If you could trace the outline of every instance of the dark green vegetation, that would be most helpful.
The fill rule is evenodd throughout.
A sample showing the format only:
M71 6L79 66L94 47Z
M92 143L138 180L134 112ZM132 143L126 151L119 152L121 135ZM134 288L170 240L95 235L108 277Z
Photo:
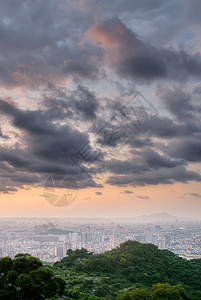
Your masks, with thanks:
M60 276L55 276L51 266L43 266L42 262L37 258L33 257L28 254L17 254L13 260L9 257L0 258L0 300L19 300L17 299L25 300L40 300L57 295L62 295L63 291L65 287L65 280Z
M191 299L187 294L183 287L179 285L171 286L168 284L161 284L159 283L155 285L154 284L151 291L147 289L141 289L137 288L131 291L127 291L122 293L119 297L120 300L136 300L140 299L149 300L178 300L187 299L185 300Z
M159 250L155 245L149 244L143 244L133 241L127 241L117 248L102 254L93 254L84 249L74 251L70 250L67 251L67 257L54 264L54 269L57 274L64 276L67 282L64 294L70 299L83 299L87 300L104 298L105 299L120 299L124 300L139 299L171 300L194 299L201 299L201 260L187 261L167 250Z
M97 300L113 299L120 300L180 300L201 299L201 259L189 261L184 260L171 252L167 250L160 250L155 246L151 244L143 244L132 241L127 241L117 248L102 254L93 254L84 249L74 251L70 250L67 251L67 257L54 264L53 269L49 266L44 266L40 260L27 254L17 254L13 260L9 257L0 258L0 300L17 300L68 299ZM65 281L62 276L67 280Z

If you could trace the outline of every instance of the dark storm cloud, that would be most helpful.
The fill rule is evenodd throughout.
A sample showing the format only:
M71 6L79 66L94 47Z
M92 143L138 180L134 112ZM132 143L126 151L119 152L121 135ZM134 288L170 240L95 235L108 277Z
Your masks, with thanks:
M165 117L161 115L162 116L153 116L145 121L144 128L146 128L148 135L157 137L170 139L178 137L183 137L191 135L193 133L199 133L200 131L200 126L195 124L194 122L187 122L187 120L186 119L182 119L183 123L177 122L179 121L178 119L174 120L173 120L169 117Z
M112 13L116 15L116 14L128 12L134 12L139 11L146 12L146 11L150 13L153 10L157 10L164 5L164 1L160 0L152 0L148 1L144 0L138 0L134 1L130 0L119 0L115 1L115 6L113 1L111 1L103 0L102 2L101 0L101 5L103 9L103 12L111 15ZM95 2L96 4L100 4L99 0L88 0L87 3L91 5Z
M90 92L88 88L79 85L72 93L64 89L53 94L52 97L44 97L42 104L42 108L33 111L27 110L21 110L14 106L10 103L0 100L0 109L1 113L11 118L13 125L17 128L24 130L25 132L33 134L32 138L37 138L40 143L45 135L48 146L46 148L51 149L54 143L59 149L59 145L63 148L69 148L70 144L74 153L80 145L88 142L87 134L82 134L78 131L71 128L71 123L75 118L76 122L80 118L80 121L92 120L96 118L96 112L99 105L94 93ZM69 125L60 125L59 122L55 123L54 120L60 121L65 119Z
M105 63L102 52L96 47L81 47L79 43L84 32L93 27L95 20L98 22L94 28L97 32L106 35L113 48L109 61L118 74L126 78L130 77L149 81L162 78L167 79L182 80L187 79L191 76L199 76L201 72L200 54L191 55L184 51L178 51L153 45L141 39L134 33L136 24L149 22L149 30L142 29L142 36L146 36L146 30L148 35L147 39L157 41L170 41L184 28L191 25L200 26L199 11L200 4L198 0L193 2L189 0L184 2L180 0L165 2L160 0L140 1L123 0L111 1L104 1L80 0L76 1L71 0L65 1L52 1L11 0L0 2L0 49L1 53L0 66L0 82L9 87L17 86L36 87L54 82L58 83L69 77L79 81L85 79L98 80ZM120 18L113 19L114 15Z
M2 144L0 148L0 186L5 193L14 191L18 188L23 188L23 183L39 187L51 173L56 173L74 175L80 187L103 187L93 180L94 175L101 176L105 170L111 173L106 182L113 185L143 185L179 182L200 181L200 174L188 170L189 163L201 161L201 126L200 91L198 86L194 96L183 90L182 82L196 76L200 81L201 69L200 53L196 53L192 42L192 48L187 46L181 50L177 46L186 36L182 37L182 30L190 26L199 26L199 1L191 1L171 0L167 3L161 0L130 0L104 1L92 0L42 1L38 0L32 1L11 0L0 2L0 82L5 88L19 86L29 88L37 87L37 93L41 93L38 88L46 86L37 100L39 104L35 108L23 109L23 100L21 106L15 106L10 102L0 101L0 110L8 123L8 138L6 139L4 126L0 132ZM157 82L161 79L168 80L169 88L158 88L156 95L167 109L164 116L162 111L140 121L140 132L127 141L124 130L120 130L121 139L111 145L113 157L107 156L107 147L100 141L97 133L101 129L136 90L134 80L141 83ZM91 134L99 141L96 143L105 159L102 163L104 170L96 160L92 166L86 161L81 162L83 174L78 166L72 164L71 156L77 152L83 144L89 144L89 150L94 153L93 145L89 143ZM123 162L119 157L123 153L116 151L117 147L126 146L128 155ZM125 128L131 132L133 128L129 120L124 120L120 129ZM112 74L111 82L117 80L116 86L111 88L110 78L105 74ZM181 82L179 87L171 86L171 80ZM17 140L11 141L12 131L16 132ZM66 79L73 79L68 88ZM186 32L188 37L196 32ZM124 84L125 79L129 79L129 85ZM115 76L111 70L115 71L118 76ZM15 98L15 103L22 100ZM88 42L89 37L94 44ZM124 190L127 194L132 191ZM109 97L105 97L108 91Z
M124 22L129 24L135 31L135 26L141 34L149 39L153 40L157 42L157 44L166 44L172 41L173 39L181 34L182 36L184 29L188 33L184 32L184 36L193 36L189 32L192 28L192 26L197 26L201 23L199 15L200 7L200 1L198 0L193 1L189 0L184 1L182 0L171 0L167 2L160 0L153 0L148 1L144 0L140 1L125 0L125 1L120 0L115 2L115 7L112 1L103 1L102 7L105 14L105 18L110 18L114 16L118 15L120 19Z
M0 82L7 86L17 86L38 87L38 85L46 85L50 82L57 82L68 77L78 77L96 79L99 72L98 61L95 62L96 53L85 55L85 51L79 48L77 44L79 42L80 32L93 24L93 16L90 14L92 10L89 6L85 11L74 7L73 1L64 2L60 1L57 2L50 0L46 2L36 1L14 1L0 2L0 49L1 53L0 68ZM79 22L75 22L79 15ZM15 5L15 10L12 9Z
M53 122L54 118L51 119L48 111L40 110L30 111L32 110L22 110L2 100L0 102L0 110L2 114L7 116L15 127L21 131L21 135L23 138L23 149L17 142L10 150L5 146L0 146L0 153L1 163L0 168L6 172L1 173L3 178L7 177L11 179L10 186L12 186L15 182L17 186L21 186L19 179L23 172L28 172L22 179L22 182L32 184L40 183L44 181L46 175L54 173L70 174L76 177L80 187L85 187L89 186L94 187L100 187L103 185L99 185L91 178L92 174L97 172L92 166L82 168L86 172L80 176L81 171L78 166L74 166L71 158L80 148L80 146L89 142L88 135L70 127L69 125L56 123ZM33 180L27 174L31 174L34 172L40 175L39 177L34 177ZM89 143L89 145L90 148L93 154L93 150ZM87 179L85 174L88 174Z
M1 147L0 150L1 167L0 168L1 177L0 182L0 187L2 188L6 186L6 191L9 191L9 186L13 191L13 187L22 189L24 185L35 186L35 187L44 185L48 177L53 174L60 174L61 179L55 182L55 186L60 188L60 181L63 177L68 175L72 176L77 183L77 188L96 187L102 187L102 185L95 182L89 175L94 173L92 169L86 169L88 176L84 174L79 174L81 173L79 169L74 167L69 159L70 158L62 159L58 160L56 157L54 161L46 159L45 161L33 153L28 153L24 151L15 149L9 150Z
M201 198L201 194L195 193L192 193L188 194L196 198Z
M135 196L136 198L143 199L147 200L150 199L148 196Z
M6 139L8 137L6 136L2 133L1 128L0 127L0 138Z
M96 192L96 195L102 195L102 192Z
M55 154L55 161L48 160L46 161L42 160L39 156L34 155L34 153L15 148L13 149L9 149L1 147L0 149L0 153L1 161L9 163L9 165L15 168L23 171L24 170L28 172L49 173L63 173L76 174L76 170L73 167L68 160L68 158L66 158L66 162L63 158L63 164L60 164ZM9 171L9 169L6 170Z
M133 191L128 190L124 190L124 192L122 193L129 194L133 194Z
M127 175L111 176L107 179L107 183L117 186L121 186L134 185L132 186L141 185L141 186L150 185L167 184L171 184L175 182L179 182L186 183L190 181L196 181L200 182L201 180L201 176L197 173L192 171L188 171L185 167L180 166L175 168L167 169L163 168L156 170L152 170L147 172L143 172L143 174L131 174Z
M65 119L69 121L69 124L74 118L76 121L93 121L96 117L96 112L99 107L99 103L94 93L90 91L86 86L78 85L74 91L70 91L64 88L60 89L54 89L47 95L43 98L42 105L45 111L46 116L48 115L50 119L55 120L63 120Z
M89 91L88 89L81 86L79 86L79 88L75 91L74 96L76 100L75 103L75 107L84 114L86 120L87 119L95 119L96 117L96 111L98 107L98 103L96 99L94 94Z
M164 156L162 156L158 153L152 150L153 149L147 149L149 150L145 150L142 155L144 159L149 166L150 167L154 169L163 168L173 168L179 165L181 165L181 162L179 161L175 161L171 160L168 158Z
M18 189L14 187L12 187L8 186L10 187L3 186L5 187L0 187L0 193L5 194L11 194L13 192L17 192L18 190Z
M14 167L9 164L9 169L7 166L7 162L6 165L4 160L3 164L5 164L5 168L4 168L0 168L0 172L3 169L4 171L5 172L1 172L0 184L0 191L2 191L2 193L11 193L18 190L19 189L24 189L24 186L28 185L31 186L39 186L41 182L41 178L39 175L29 171L26 171L22 169Z
M111 160L107 162L106 167L107 170L114 174L122 174L139 173L144 172L149 170L149 167L140 157L138 161L138 159L134 160L134 161L130 159L130 160L123 161L119 160Z
M161 155L157 152L149 148L143 151L132 150L134 156L125 161L116 160L108 161L106 168L112 175L108 177L107 182L112 185L123 186L129 185L129 184L134 186L139 185L145 185L170 184L174 182L181 182L185 183L191 181L200 181L201 177L198 173L190 171L185 166L186 162L177 157L177 160L173 160L169 158L165 154Z
M108 161L106 166L107 170L115 174L133 174L131 173L139 174L156 169L165 168L169 169L174 168L183 164L184 163L178 160L172 160L167 157L163 156L156 152L152 149L146 149L146 150L138 152L139 151L134 151L134 153L133 158L131 158L125 161L118 160L114 160Z
M168 141L165 143L161 143L160 149L169 156L175 159L179 159L185 163L196 162L201 162L201 145L200 141L201 135L201 117L200 100L199 87L196 87L191 93L186 91L182 91L181 88L173 86L173 87L164 88L160 88L157 93L160 98L162 102L166 107L168 112L172 114L173 118L155 118L148 120L148 124L150 132L155 136L162 137Z
M15 149L16 150L10 149L9 149L1 147L0 149L0 153L1 161L6 161L8 162L15 167L29 167L30 163L30 155L28 155L28 153Z
M197 103L193 105L191 97L193 96L188 93L181 90L182 89L178 87L174 87L172 88L160 89L158 93L161 100L162 100L166 107L178 120L187 122L186 121L186 119L191 119L195 117L195 113L199 113L201 112L201 108L200 107Z
M34 134L55 135L57 134L57 131L54 125L46 119L42 111L26 111L20 110L8 103L2 100L0 100L0 111L6 115L12 118L13 124L15 126L18 128L26 130L26 131Z
M69 60L71 61L66 62L63 67L63 73L67 75L68 76L74 76L79 78L80 77L92 79L97 79L98 70L92 62L91 63L84 61Z
M169 155L173 157L182 159L187 162L200 162L201 160L201 135L197 135L197 136L188 137L177 141L173 141L166 147L164 147L164 151Z
M73 118L73 113L71 109L71 105L70 104L68 100L67 102L67 95L65 94L61 96L58 96L56 91L56 96L55 93L51 93L53 94L48 96L46 95L42 101L42 109L45 115L49 117L50 120L54 120L54 121L67 119L70 120Z
M142 137L140 136L130 140L129 142L128 140L128 143L131 147L135 149L138 148L143 148L148 146L152 147L153 145L153 143L148 135L146 135L146 132L143 132Z
M185 162L178 157L178 160L173 160L169 159L165 154L161 155L152 149L148 149L139 152L132 150L133 154L133 158L129 158L125 161L116 160L108 161L106 165L106 168L112 175L108 177L106 182L111 185L124 186L131 185L135 186L140 185L145 186L143 185L171 184L174 182L181 182L185 183L191 181L200 181L201 177L198 173L190 171L185 167Z
M201 57L199 53L191 55L182 50L178 51L166 48L156 47L153 45L138 38L136 34L130 30L117 18L114 18L97 23L85 33L85 38L89 37L97 45L103 48L106 52L106 56L110 64L116 71L119 75L128 78L130 77L135 79L144 80L164 79L177 80L178 81L187 79L191 76L201 76Z
M106 159L104 171L95 160L93 166L84 161L80 162L85 164L84 168L86 173L79 177L81 170L72 164L71 156L80 149L80 146L89 142L89 135L85 133L81 133L69 125L76 120L78 116L80 121L84 120L93 121L89 126L96 127L102 117L102 112L99 107L96 95L89 91L86 87L79 86L72 92L65 89L56 89L47 96L44 97L41 108L33 111L20 109L10 103L0 100L0 112L7 116L15 127L20 130L23 138L24 144L23 148L16 145L11 149L7 150L6 146L0 148L1 165L1 169L6 170L7 178L12 173L17 175L16 170L22 172L34 172L40 175L42 183L47 175L53 173L70 174L76 177L80 187L92 186L93 187L98 187L97 183L92 179L93 175L107 171L111 172L111 176L107 179L107 183L114 185L126 186L127 184L136 185L141 185L179 182L200 181L200 175L187 169L188 163L192 161L200 161L200 149L196 150L195 145L191 148L188 141L186 146L183 142L190 137L196 145L198 141L196 138L200 130L198 125L189 126L189 118L185 118L181 121L176 123L168 117L158 116L152 116L144 121L147 123L142 125L144 132L130 140L127 145L129 148L129 154L126 161L118 160L118 151L115 159ZM153 137L159 137L168 141L165 145L154 141ZM23 185L12 177L10 185L11 187L15 181L19 188ZM108 105L108 113L111 114L114 106ZM191 108L192 114L197 113L193 103ZM38 184L38 178L34 178L32 184ZM93 147L89 144L90 151L94 152ZM93 104L90 110L88 102ZM85 178L87 173L91 181ZM82 103L81 107L76 103Z
M189 21L193 23L194 24L201 24L201 20L199 16L199 12L201 9L201 2L198 0L194 0L193 2L189 0L187 1L188 5L188 15Z

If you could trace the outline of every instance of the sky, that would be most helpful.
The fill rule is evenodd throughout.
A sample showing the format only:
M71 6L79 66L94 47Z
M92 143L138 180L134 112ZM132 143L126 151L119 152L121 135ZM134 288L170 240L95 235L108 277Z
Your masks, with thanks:
M0 217L130 217L145 214L164 212L179 216L200 217L201 205L201 40L200 34L201 20L200 16L201 4L200 0L75 0L2 0L0 4Z

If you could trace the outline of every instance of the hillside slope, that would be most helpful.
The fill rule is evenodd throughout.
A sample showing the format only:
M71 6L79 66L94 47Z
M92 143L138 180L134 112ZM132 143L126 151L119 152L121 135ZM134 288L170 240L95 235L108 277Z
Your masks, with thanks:
M172 285L179 284L183 285L188 293L192 295L194 299L201 299L201 265L200 260L187 261L167 250L159 250L156 245L148 244L144 244L134 241L127 241L115 249L101 254L93 254L84 249L72 251L68 249L68 256L53 265L56 272L65 276L67 280L67 286L75 288L82 292L93 293L98 296L113 297L121 290L125 288L140 287L144 287L151 288L153 284L159 283L168 283Z

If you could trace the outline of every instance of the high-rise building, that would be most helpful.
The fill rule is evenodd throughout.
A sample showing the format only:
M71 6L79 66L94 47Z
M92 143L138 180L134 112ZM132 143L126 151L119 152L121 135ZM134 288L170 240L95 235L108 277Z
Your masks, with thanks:
M110 235L110 236L109 250L111 250L119 246L120 243L119 242L118 238L114 235Z
M9 248L8 241L7 240L3 240L2 250L3 254L3 256L5 256L9 255Z
M157 242L158 248L162 250L165 249L166 249L165 238L159 238Z
M63 245L59 245L55 246L55 256L59 258L63 258L64 257L63 254Z
M67 241L63 243L63 257L65 257L67 252L67 250L72 248L70 241Z

